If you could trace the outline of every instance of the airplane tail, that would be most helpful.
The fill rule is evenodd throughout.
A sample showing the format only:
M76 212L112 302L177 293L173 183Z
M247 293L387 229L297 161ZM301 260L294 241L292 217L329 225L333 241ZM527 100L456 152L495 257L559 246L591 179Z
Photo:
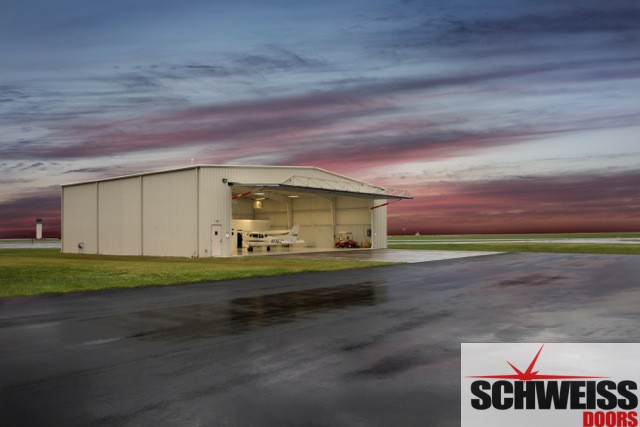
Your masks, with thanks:
M298 235L300 227L300 225L299 224L295 224L292 228L289 234L289 237L291 241L296 242L297 240Z

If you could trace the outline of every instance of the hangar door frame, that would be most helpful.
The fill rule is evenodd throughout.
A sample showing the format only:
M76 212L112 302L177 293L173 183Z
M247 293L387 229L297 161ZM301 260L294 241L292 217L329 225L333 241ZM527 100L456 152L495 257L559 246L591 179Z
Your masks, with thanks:
M334 190L285 184L259 184L229 183L229 185L238 189L236 200L244 200L245 207L241 209L243 217L231 219L249 219L251 209L246 206L253 201L253 195L260 193L263 204L268 208L270 200L278 204L286 206L286 211L280 210L276 213L280 218L272 228L280 229L284 227L290 228L295 224L301 224L300 238L312 246L323 248L333 248L339 232L351 232L355 240L361 243L368 239L373 248L387 248L386 213L386 205L389 199L401 199L406 197L387 196L376 193ZM326 213L326 219L320 224L313 224L307 217L320 212ZM295 210L295 204L307 203L307 209ZM265 215L253 216L257 220L268 220L268 214L265 210ZM303 198L288 198L288 194L304 194ZM286 214L286 224L282 218L282 214ZM366 221L361 215L366 212ZM308 202L315 198L316 202Z

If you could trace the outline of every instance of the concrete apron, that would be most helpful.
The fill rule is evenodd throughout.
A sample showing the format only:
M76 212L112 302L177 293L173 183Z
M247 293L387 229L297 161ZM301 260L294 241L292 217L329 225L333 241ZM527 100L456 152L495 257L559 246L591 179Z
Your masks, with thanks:
M334 259L349 259L365 261L393 262L414 263L481 256L498 254L501 252L469 251L446 251L424 250L384 249L337 249L333 250L310 253L296 253L284 254L276 252L272 255L277 255L295 258Z

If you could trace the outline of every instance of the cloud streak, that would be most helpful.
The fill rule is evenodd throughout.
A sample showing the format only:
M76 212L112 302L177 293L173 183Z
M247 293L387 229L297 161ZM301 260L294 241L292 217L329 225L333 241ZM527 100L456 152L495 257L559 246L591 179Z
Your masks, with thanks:
M392 206L390 214L390 228L397 232L405 228L415 232L440 234L465 232L504 233L535 232L622 231L632 231L640 229L640 190L640 171L632 171L624 173L604 175L590 174L544 177L528 177L473 183L432 183L412 188L417 200Z
M478 233L561 232L619 231L634 231L640 229L640 171L604 175L582 174L542 177L517 177L510 179L470 183L466 182L454 183L441 182L405 185L414 195L416 199L389 205L389 229L391 233L414 232L419 231L424 234ZM34 219L41 216L44 220L46 237L60 237L60 199L58 187L20 197L0 204L0 238L30 237L34 232Z
M230 143L246 152L265 138L275 143L270 149L283 152L283 161L304 162L304 153L286 157L285 152L296 152L296 144L306 144L310 139L310 135L321 131L331 136L320 151L332 152L337 149L350 158L361 157L355 150L361 148L362 143L353 142L341 151L340 142L349 137L349 130L339 139L339 135L352 121L368 118L374 120L385 115L405 113L404 98L409 94L413 97L439 89L466 86L558 70L584 67L585 62L576 63L553 63L444 77L399 80L343 87L338 90L312 93L297 96L178 109L140 118L92 124L89 120L76 124L62 123L53 134L52 139L69 141L62 144L45 141L20 142L0 148L0 155L7 159L67 159L108 156L159 149L173 149L181 147L210 147L223 148ZM403 149L424 146L424 154L439 152L438 158L446 151L443 146L447 145L451 154L463 153L465 141L473 139L477 148L519 143L528 136L534 137L543 133L538 129L525 129L514 131L507 128L475 132L465 131L464 127L443 129L426 120L418 136L407 135L415 124L415 120L404 120L409 126L392 128L398 135L384 138L385 132L379 129L379 134L367 139L367 156L373 157L377 153L384 157ZM639 114L630 113L627 118L623 115L591 118L581 128L602 128L634 123ZM554 123L546 123L547 133L571 131ZM232 160L232 156L221 156L221 162ZM461 140L463 147L457 146Z
M521 14L504 18L489 18L465 21L452 21L450 33L465 35L488 36L500 34L510 36L534 36L539 37L546 34L557 35L587 34L594 33L640 33L637 23L640 19L640 8L631 1L621 7L616 8L610 4L604 6L600 5L590 8L579 7L571 10L552 10L546 14L538 13Z

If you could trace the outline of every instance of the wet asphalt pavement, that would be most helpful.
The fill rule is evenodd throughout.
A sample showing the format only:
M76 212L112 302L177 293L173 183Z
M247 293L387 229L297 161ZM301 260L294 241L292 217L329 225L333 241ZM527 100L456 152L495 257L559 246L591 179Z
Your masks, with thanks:
M458 426L460 422L459 392L460 342L640 342L640 257L629 255L501 254L480 257L337 272L200 284L0 300L0 425L267 425Z

